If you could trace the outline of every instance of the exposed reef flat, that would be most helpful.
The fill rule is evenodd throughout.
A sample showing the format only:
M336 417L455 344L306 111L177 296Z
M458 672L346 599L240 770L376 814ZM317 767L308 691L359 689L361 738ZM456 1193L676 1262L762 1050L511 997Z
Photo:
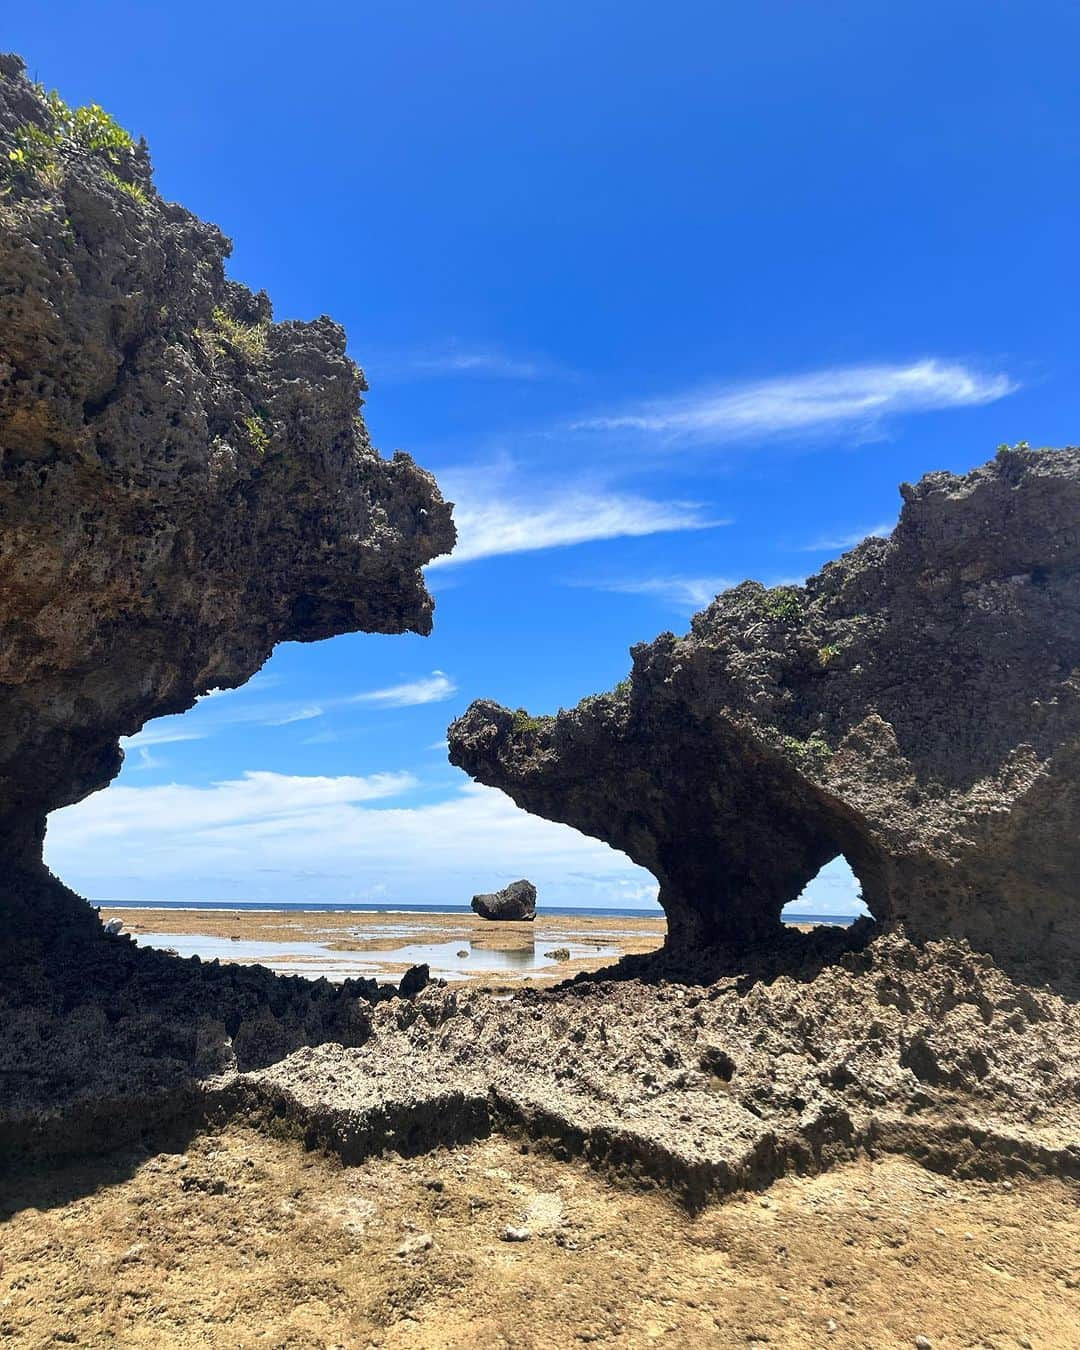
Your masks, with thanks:
M102 919L118 918L140 942L150 933L209 938L208 948L223 961L267 961L260 944L275 944L274 968L290 973L334 976L334 968L354 969L363 976L396 983L411 965L428 961L437 976L445 962L456 983L496 990L512 990L527 982L538 988L562 981L575 974L598 970L627 955L645 955L662 944L666 927L662 915L650 918L544 915L526 923L503 922L496 926L474 914L358 913L268 910L256 911L102 908ZM544 958L548 949L570 943L571 959L561 962ZM304 952L312 943L324 950L314 956Z
M164 1041L161 1022L125 999L65 990L62 1007L27 1006L13 1025L0 1064L11 1087L0 1122L8 1156L55 1153L195 1129L214 1112L250 1114L357 1161L385 1149L412 1153L502 1130L621 1174L665 1184L692 1207L793 1171L822 1169L863 1152L899 1152L944 1170L992 1176L1017 1172L1080 1176L1080 1024L1075 971L1047 983L1045 970L1009 974L956 939L916 945L900 933L864 932L790 934L783 956L735 957L703 983L679 977L666 954L628 958L607 977L586 975L547 991L524 990L502 999L434 984L409 1000L388 990L355 998L354 1044L316 1043L289 1054L271 1010L229 1027L192 1004L187 1025L172 1027L176 1050ZM279 981L282 1003L303 1007L297 986L305 986L318 1009L324 982ZM243 979L266 973L203 965L201 980Z

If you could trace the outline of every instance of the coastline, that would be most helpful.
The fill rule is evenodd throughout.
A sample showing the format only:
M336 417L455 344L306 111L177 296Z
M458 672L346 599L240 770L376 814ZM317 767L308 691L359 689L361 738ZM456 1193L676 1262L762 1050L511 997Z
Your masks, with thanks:
M464 907L369 908L339 905L256 907L248 901L248 907L110 904L99 907L102 921L118 920L137 943L224 963L264 965L278 973L340 982L348 978L375 978L381 983L395 983L413 966L428 963L432 976L459 985L504 992L530 985L544 988L585 972L593 973L626 957L656 951L667 936L664 913L558 909L539 911L534 922L488 921ZM851 921L846 915L805 915L787 922L803 932L818 924L843 925Z
M361 976L395 983L412 966L428 962L433 978L446 978L457 984L499 991L550 985L615 963L624 956L651 952L662 945L666 932L665 916L631 917L620 915L539 913L533 922L491 922L470 912L386 910L382 911L285 909L211 909L101 905L102 921L118 919L137 942L227 962L265 964L280 973L335 980ZM547 952L569 950L569 960L547 956Z

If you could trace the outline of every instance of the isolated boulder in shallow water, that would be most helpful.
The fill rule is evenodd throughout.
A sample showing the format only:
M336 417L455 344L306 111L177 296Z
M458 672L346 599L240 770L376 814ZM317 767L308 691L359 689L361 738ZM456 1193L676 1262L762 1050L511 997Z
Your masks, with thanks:
M544 818L565 822L622 850L657 877L673 949L770 940L779 932L781 911L833 857L845 855L876 918L903 921L920 935L955 934L1000 953L1080 951L1080 449L1031 451L1022 445L963 477L940 471L900 490L905 504L891 538L870 538L799 587L745 582L716 598L681 639L669 633L632 649L632 676L615 689L552 717L533 717L481 700L450 728L450 760Z
M535 920L537 888L530 882L523 879L514 882L498 892L474 895L471 904L472 909L483 918L493 920Z

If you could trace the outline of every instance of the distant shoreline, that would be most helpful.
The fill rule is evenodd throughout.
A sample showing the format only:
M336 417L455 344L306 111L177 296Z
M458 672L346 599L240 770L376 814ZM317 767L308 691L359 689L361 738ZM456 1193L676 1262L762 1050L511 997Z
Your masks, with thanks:
M469 905L431 905L405 902L381 904L366 902L341 902L185 901L107 900L89 902L97 908L112 910L182 911L187 910L214 913L351 913L374 914L467 915L472 913ZM646 908L588 907L543 905L538 910L538 916L606 918L664 919L664 912L660 907ZM859 915L800 913L786 916L784 922L790 925L818 925L851 926Z

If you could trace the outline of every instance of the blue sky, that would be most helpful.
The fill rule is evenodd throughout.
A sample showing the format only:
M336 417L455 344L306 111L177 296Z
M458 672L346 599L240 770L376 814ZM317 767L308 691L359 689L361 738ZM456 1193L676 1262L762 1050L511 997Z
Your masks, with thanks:
M1003 440L1057 445L1075 439L1077 220L1080 216L1080 10L1073 3L670 3L344 3L302 5L39 4L8 16L4 41L71 102L99 101L151 145L160 191L220 224L236 243L231 274L272 294L277 317L337 317L372 385L365 411L376 445L409 449L459 503L460 553L429 572L438 605L432 638L349 636L312 647L284 646L251 685L145 729L113 788L53 818L46 856L90 897L466 901L473 891L529 874L550 903L636 904L654 894L649 877L603 846L522 814L445 764L444 726L477 695L551 712L624 676L630 643L685 626L691 612L729 582L799 580L859 537L896 520L899 481L983 462ZM806 900L811 909L850 907L853 890L842 876Z

